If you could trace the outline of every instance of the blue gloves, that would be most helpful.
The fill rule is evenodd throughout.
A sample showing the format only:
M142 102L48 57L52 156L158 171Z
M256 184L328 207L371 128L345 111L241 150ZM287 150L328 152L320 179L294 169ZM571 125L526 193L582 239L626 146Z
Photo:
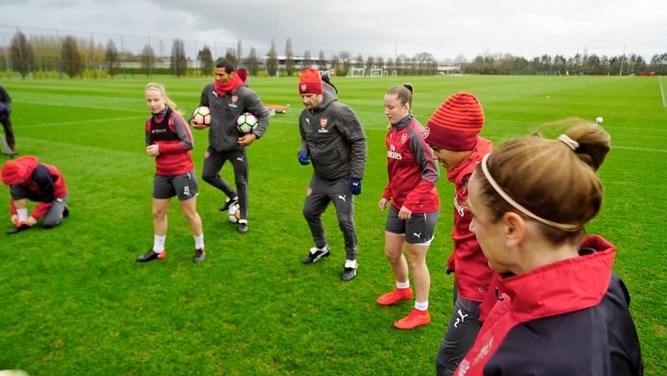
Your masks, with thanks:
M299 151L297 155L299 163L302 165L308 165L310 162L310 157L307 151L303 150L304 151Z
M350 192L354 195L359 195L361 192L362 187L361 186L361 179L355 178L350 178L349 181L349 186Z

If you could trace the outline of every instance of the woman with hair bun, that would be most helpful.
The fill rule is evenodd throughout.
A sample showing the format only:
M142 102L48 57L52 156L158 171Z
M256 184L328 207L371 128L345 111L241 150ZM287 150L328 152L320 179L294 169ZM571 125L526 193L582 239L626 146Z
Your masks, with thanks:
M599 213L603 197L603 186L596 172L610 149L610 136L599 127L589 124L581 124L572 127L554 141L536 136L515 138L504 143L485 156L470 179L468 205L473 217L470 228L475 234L492 270L503 275L497 294L498 301L486 318L474 344L454 373L459 376L486 375L643 375L643 365L637 332L629 310L630 296L622 280L612 270L616 248L600 236L587 235L583 227Z

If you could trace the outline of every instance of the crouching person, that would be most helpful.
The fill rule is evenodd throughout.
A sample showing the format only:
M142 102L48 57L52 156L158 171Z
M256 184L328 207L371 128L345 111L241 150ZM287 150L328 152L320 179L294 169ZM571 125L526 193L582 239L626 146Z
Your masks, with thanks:
M36 156L24 156L14 160L10 160L3 165L1 172L1 179L4 184L10 186L11 199L10 204L11 220L13 227L8 230L7 234L14 234L30 228L43 218L42 226L48 229L59 225L65 217L69 215L67 204L68 193L63 175L56 167L45 163L40 163ZM31 213L28 211L28 201L37 202Z

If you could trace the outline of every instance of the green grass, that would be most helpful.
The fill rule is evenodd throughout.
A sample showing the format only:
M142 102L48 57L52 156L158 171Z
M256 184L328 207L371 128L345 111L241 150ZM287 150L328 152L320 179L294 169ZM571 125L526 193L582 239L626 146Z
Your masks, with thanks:
M34 229L11 237L0 234L0 369L24 369L32 375L429 375L451 311L453 277L445 275L445 261L451 250L451 185L443 176L438 184L444 209L428 259L432 280L430 302L433 324L407 332L394 330L390 324L410 311L412 302L388 308L375 305L375 298L393 287L393 279L382 249L385 214L376 208L387 178L384 140L387 124L383 111L383 95L390 86L410 81L415 87L414 113L423 124L448 94L465 89L479 96L488 118L482 135L496 142L536 130L541 124L573 116L592 120L601 114L613 139L613 149L600 171L606 190L604 209L587 230L604 235L619 247L615 269L624 279L632 295L632 310L639 332L647 375L667 375L666 254L664 244L667 120L658 77L515 77L463 76L360 79L335 78L341 101L354 107L365 127L369 142L368 167L356 205L360 267L358 277L348 284L339 280L344 259L343 242L331 207L324 216L333 256L313 266L300 264L312 243L301 209L312 168L299 166L295 157L299 142L297 119L302 107L296 90L297 78L250 80L265 103L290 104L293 111L273 117L265 137L248 148L250 163L250 233L241 235L218 209L224 196L200 180L199 212L203 219L208 257L203 264L192 264L193 242L187 223L175 202L171 205L167 260L139 265L133 259L152 245L151 192L154 162L144 154L144 121L148 115L142 94L147 79L22 81L17 79L3 82L14 100L13 118L20 155L32 154L62 169L70 189L71 217L55 230ZM185 110L193 109L207 80L161 78L171 97ZM207 131L195 131L196 146L193 153L197 171L201 171ZM222 175L231 180L231 167L226 165Z

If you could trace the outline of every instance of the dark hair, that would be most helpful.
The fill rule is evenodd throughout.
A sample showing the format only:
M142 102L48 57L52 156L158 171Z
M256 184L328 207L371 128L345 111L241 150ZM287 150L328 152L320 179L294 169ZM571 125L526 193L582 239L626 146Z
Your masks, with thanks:
M229 61L225 59L219 59L216 64L216 68L225 68L225 70L228 74L234 72L235 70L235 66Z
M323 74L322 76L321 74L321 79L332 87L336 93L337 95L338 91L336 87L330 80L330 78L328 74Z
M494 149L476 170L475 176L480 179L480 196L484 206L488 208L492 223L498 220L507 212L522 212L497 193L500 189L516 203L541 219L543 232L553 242L557 244L566 239L579 236L584 233L583 226L593 219L598 213L602 205L603 186L596 172L610 149L611 138L603 129L589 123L582 124L571 128L556 140L546 139L538 135L514 138L505 142ZM492 186L490 179L494 180L497 185L497 189Z
M396 95L398 100L402 104L408 104L411 112L412 111L413 86L409 83L406 83L402 85L397 85L389 89L386 94L389 95Z

